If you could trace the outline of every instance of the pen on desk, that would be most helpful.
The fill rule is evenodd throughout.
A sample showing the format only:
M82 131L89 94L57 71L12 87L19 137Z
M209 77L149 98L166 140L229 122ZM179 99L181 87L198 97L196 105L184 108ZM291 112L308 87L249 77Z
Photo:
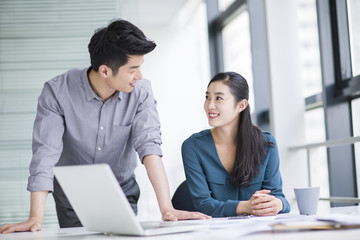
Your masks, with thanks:
M251 217L253 215L244 214L242 215L228 217L229 220L238 219L246 219Z

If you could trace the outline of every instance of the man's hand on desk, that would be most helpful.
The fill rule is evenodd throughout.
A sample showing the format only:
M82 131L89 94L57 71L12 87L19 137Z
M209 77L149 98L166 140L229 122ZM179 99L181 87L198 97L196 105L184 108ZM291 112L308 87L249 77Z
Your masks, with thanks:
M193 212L180 210L172 209L173 210L166 211L162 216L162 220L165 221L174 221L181 220L198 219L208 219L212 217L199 212Z
M4 224L0 229L0 233L4 234L8 233L17 232L29 231L34 232L38 231L42 229L42 225L41 221L35 218L31 218L27 220L27 221L19 223L13 224Z

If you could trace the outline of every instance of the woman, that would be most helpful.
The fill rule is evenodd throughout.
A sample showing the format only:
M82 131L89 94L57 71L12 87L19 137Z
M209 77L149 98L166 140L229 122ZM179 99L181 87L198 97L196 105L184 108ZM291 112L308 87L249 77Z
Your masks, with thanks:
M183 162L188 186L196 209L201 212L216 217L222 217L248 214L260 216L266 216L289 212L290 208L289 204L282 192L282 181L279 169L279 157L275 139L270 133L264 132L252 124L248 102L249 90L247 82L240 74L233 72L217 73L208 85L204 107L209 123L213 128L194 134L184 141L182 148Z

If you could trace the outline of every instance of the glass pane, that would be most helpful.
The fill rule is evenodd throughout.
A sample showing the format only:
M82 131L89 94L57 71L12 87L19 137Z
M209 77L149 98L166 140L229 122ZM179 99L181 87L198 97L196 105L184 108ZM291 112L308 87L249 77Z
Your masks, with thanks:
M324 112L323 108L318 108L305 112L305 128L306 142L309 143L323 142L326 139L325 132Z
M329 185L328 167L327 160L327 151L326 147L318 147L310 150L309 154L310 156L310 166L311 186L320 186L320 197L322 197L326 198L330 196ZM330 202L328 201L319 201L319 208L329 208L330 206Z
M253 79L252 68L251 45L250 39L249 18L247 10L243 12L233 19L230 23L225 26L222 32L223 42L224 66L225 71L233 71L239 73L247 79L249 86L250 93L249 100L250 107L252 114L254 111L254 102Z
M352 113L353 131L353 135L356 136L360 136L360 98L359 98L352 101ZM355 144L355 155L356 173L357 179L358 193L360 193L360 142L356 143Z
M360 98L356 99L355 99L351 102L352 104L352 112L353 130L353 135L356 136L360 136Z
M356 76L360 74L360 27L359 29L360 23L360 1L356 0L349 0L347 1L348 5L348 14L349 30L350 44L351 56L352 66L353 76Z
M218 0L219 11L221 12L226 10L235 0Z
M319 147L310 149L309 153L310 161L310 172L311 186L321 186L320 197L329 197L329 182L328 171L327 156L327 152L325 147ZM326 139L325 135L325 131L324 112L323 108L318 108L313 110L305 112L305 127L306 143L313 143L322 142ZM324 201L319 201L319 207L329 207L331 202Z
M304 98L311 96L318 93L322 92L321 74L320 57L318 34L316 6L316 0L297 0L297 9L299 29L299 40L301 72L301 78L303 82L303 94Z

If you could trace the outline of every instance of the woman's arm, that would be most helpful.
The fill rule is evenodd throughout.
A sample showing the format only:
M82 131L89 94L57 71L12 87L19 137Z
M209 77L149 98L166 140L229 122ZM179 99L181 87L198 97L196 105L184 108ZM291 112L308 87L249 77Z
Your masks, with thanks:
M207 180L208 176L206 175L205 171L201 165L200 161L199 156L202 155L209 158L211 154L207 146L196 146L191 138L189 138L183 143L182 148L182 155L184 167L187 183L193 202L194 206L197 210L201 212L215 217L236 216L236 211L239 201L235 200L220 201L212 197L212 192L209 187ZM215 169L217 167L215 166L210 167L208 163L207 168L208 173ZM219 189L224 186L219 185ZM215 173L214 171L214 175L218 175ZM224 182L225 185L225 179Z
M262 184L262 189L267 189L271 191L269 194L270 196L264 198L260 198L254 203L257 203L263 199L263 201L271 201L273 207L275 207L274 205L276 202L276 208L280 210L277 212L285 213L290 211L290 206L283 193L282 188L282 180L280 172L279 163L280 165L279 155L276 140L271 134L267 134L266 140L273 142L273 146L266 148L267 153L265 159L266 163L265 167L266 167L264 175L264 180ZM276 198L272 198L272 196Z
M271 191L269 190L264 189L259 191L255 192L249 201L247 201L250 212L247 213L250 214L258 216L270 216L278 214L283 208L283 204L281 200L278 198L272 195L270 195Z

